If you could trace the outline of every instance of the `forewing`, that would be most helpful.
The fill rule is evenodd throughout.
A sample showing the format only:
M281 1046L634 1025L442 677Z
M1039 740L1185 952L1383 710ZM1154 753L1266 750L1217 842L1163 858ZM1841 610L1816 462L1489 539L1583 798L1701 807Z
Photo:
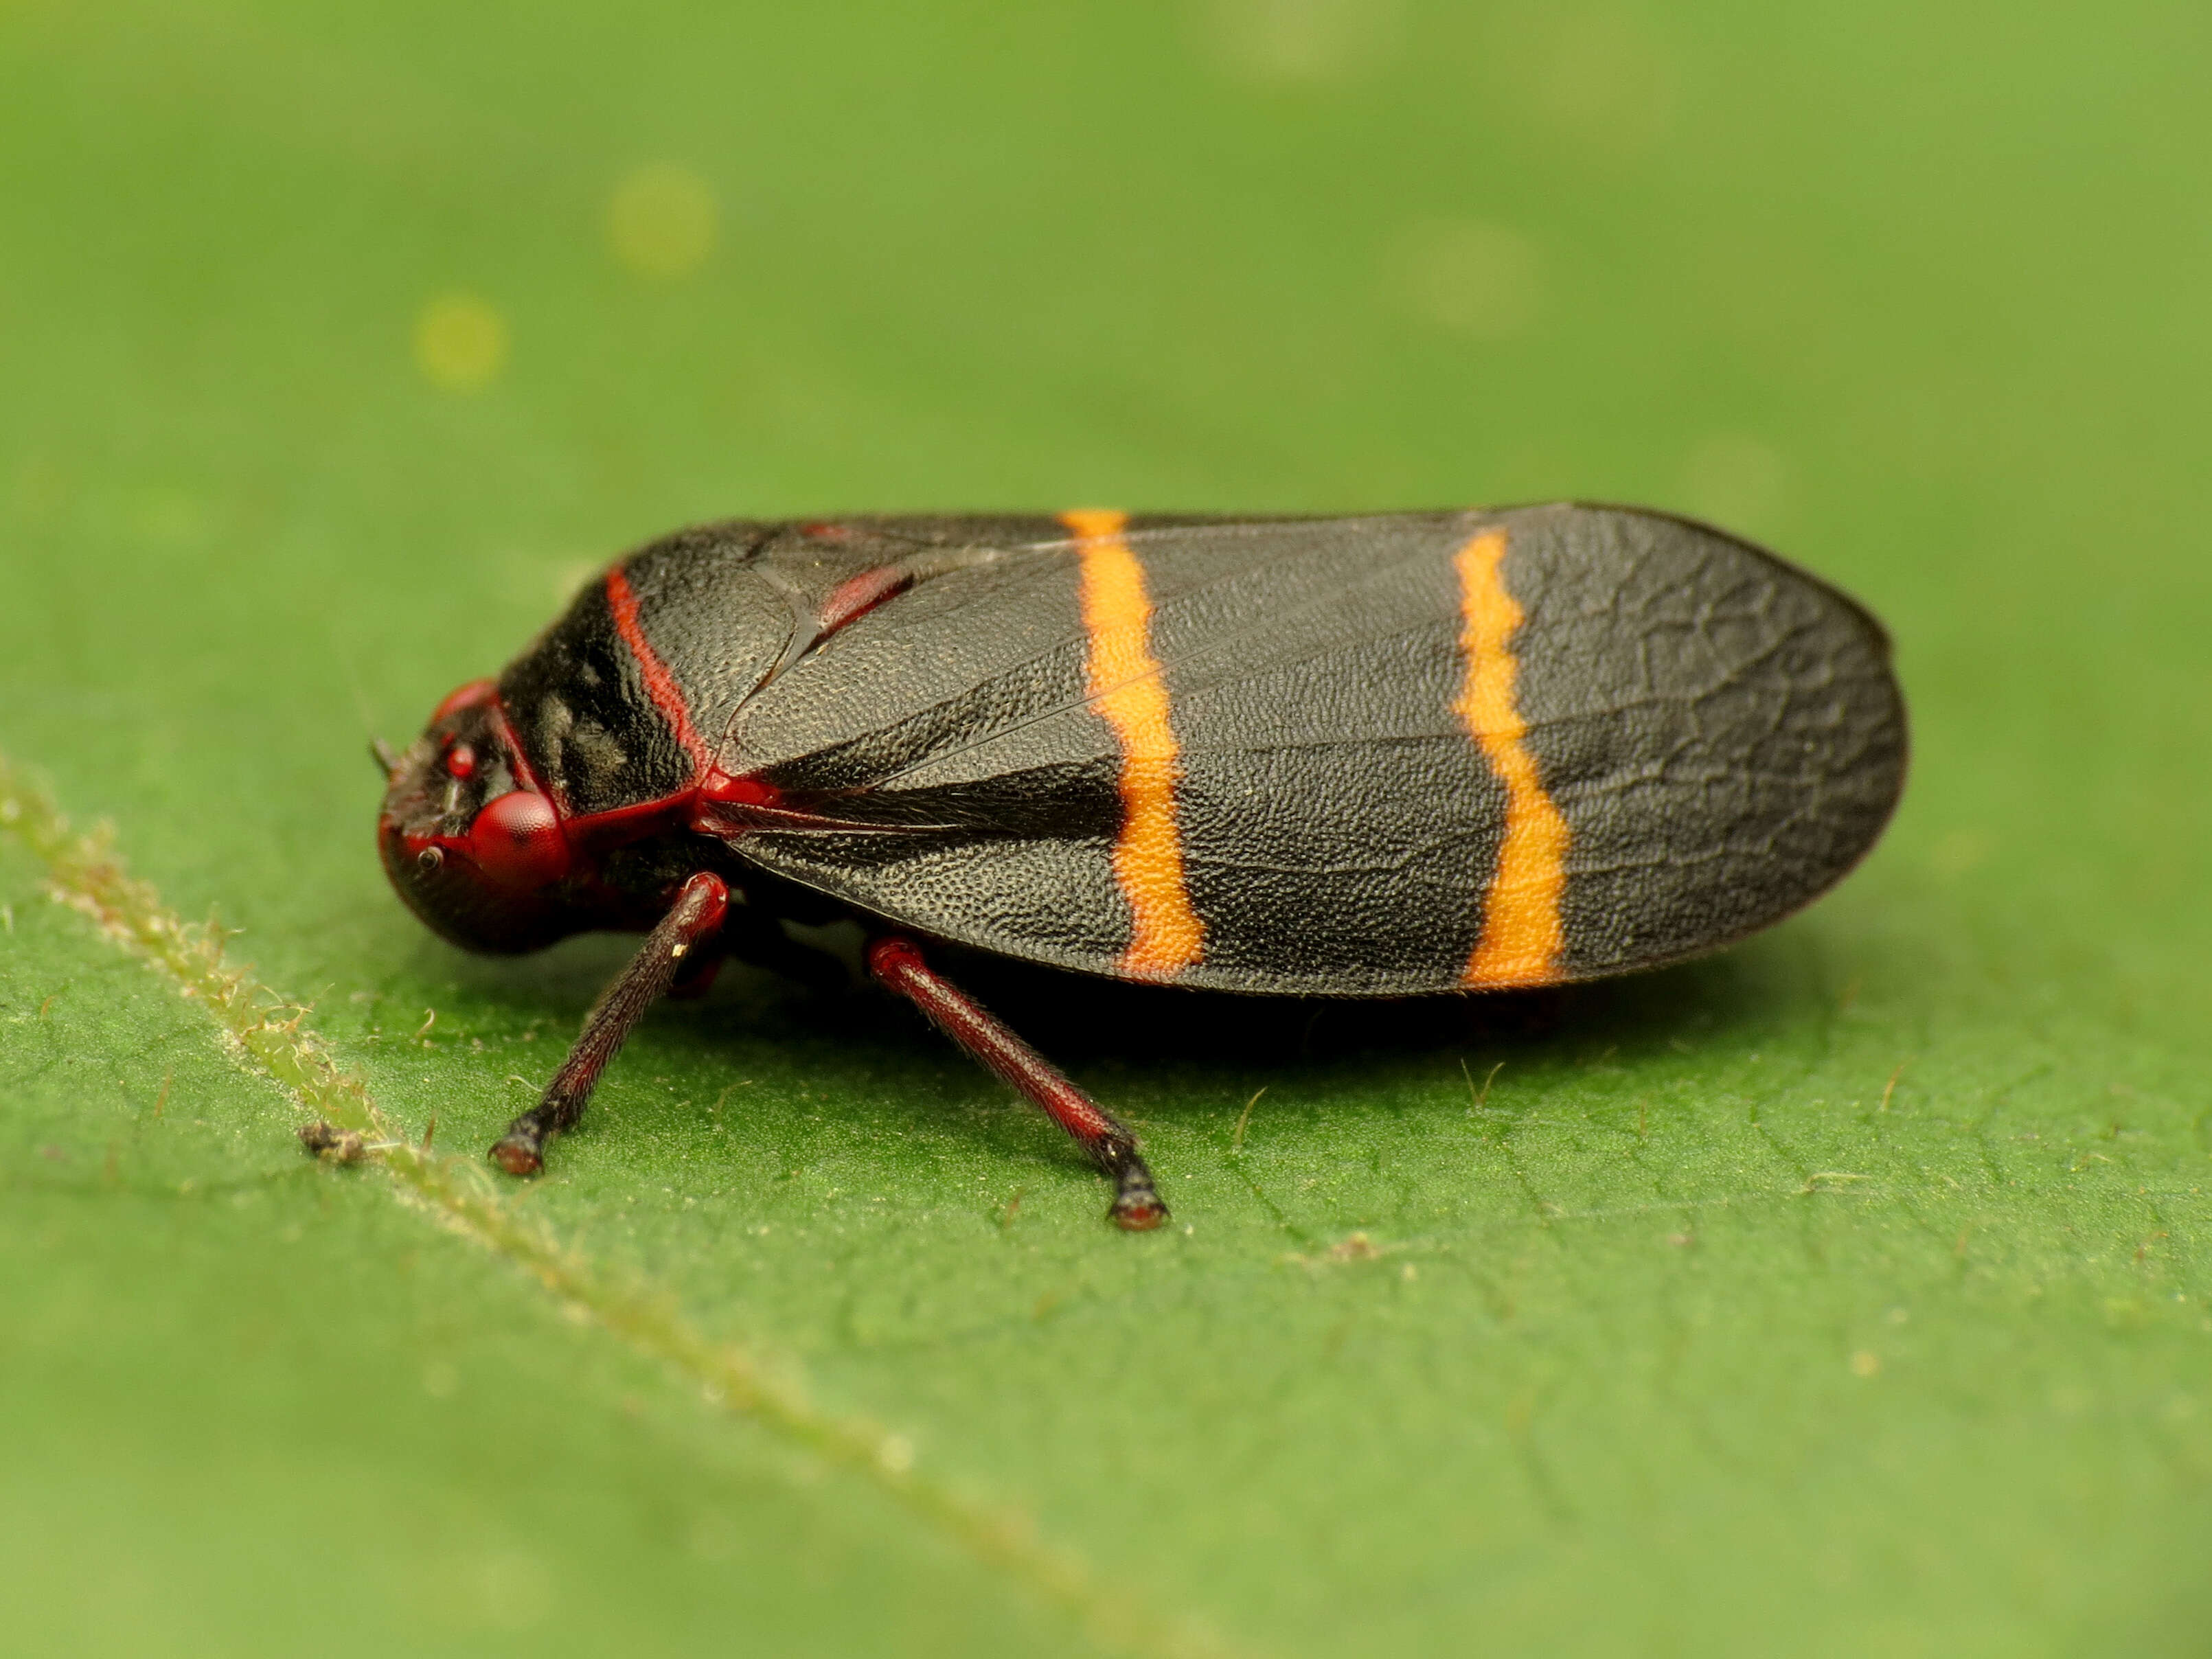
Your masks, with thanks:
M1541 977L1585 978L1710 949L1788 913L1836 880L1878 833L1902 781L1904 724L1881 632L1850 602L1778 560L1702 526L1625 509L1559 507L1249 525L1133 526L1125 538L1149 593L1148 647L1174 738L1176 875L1204 940L1176 982L1249 991L1395 994L1492 981L1470 975L1514 799L1501 776L1501 733L1467 714L1468 594L1459 555L1485 531L1506 538L1500 579L1513 600L1511 741L1567 830L1552 898L1563 943ZM751 702L732 728L726 765L763 774L827 822L754 831L743 849L767 866L910 927L994 951L1091 971L1127 974L1138 916L1132 905L1128 738L1107 714L1116 684L1097 681L1076 545L1039 544L929 582L849 628Z

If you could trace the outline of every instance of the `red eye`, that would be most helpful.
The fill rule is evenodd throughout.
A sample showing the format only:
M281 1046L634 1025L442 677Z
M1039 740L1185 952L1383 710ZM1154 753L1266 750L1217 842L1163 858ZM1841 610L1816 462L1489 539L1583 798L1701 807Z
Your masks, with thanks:
M445 769L453 778L465 780L473 775L477 769L477 757L472 746L465 743L456 743L448 750L445 758Z
M489 801L477 814L468 834L469 856L485 878L494 885L517 890L532 890L557 881L568 872L570 853L550 802L533 791L518 790Z

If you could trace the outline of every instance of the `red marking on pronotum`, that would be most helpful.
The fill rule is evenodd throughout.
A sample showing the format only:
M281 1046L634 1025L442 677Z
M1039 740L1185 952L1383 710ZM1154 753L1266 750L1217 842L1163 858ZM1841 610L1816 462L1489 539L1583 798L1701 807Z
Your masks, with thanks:
M468 682L453 690L436 706L430 717L429 724L434 726L456 713L484 702L493 696L496 684L492 678L485 678Z
M494 732L507 758L518 781L524 788L553 800L553 793L546 788L532 766L500 699L494 694L487 698L487 714Z
M612 617L618 633L638 664L650 698L695 765L702 774L711 764L708 750L692 723L682 690L644 635L635 596L619 566L608 573L605 586Z

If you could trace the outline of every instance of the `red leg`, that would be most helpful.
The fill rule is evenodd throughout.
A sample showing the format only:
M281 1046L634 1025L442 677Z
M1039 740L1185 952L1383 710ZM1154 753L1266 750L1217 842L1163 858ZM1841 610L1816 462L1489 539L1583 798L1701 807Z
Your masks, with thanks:
M1129 1231L1151 1230L1169 1215L1130 1132L998 1019L929 967L914 942L896 935L872 940L866 951L870 972L887 988L910 1000L950 1038L1059 1122L1116 1188L1109 1218Z
M714 938L728 911L729 892L724 881L709 872L700 872L685 882L670 911L653 929L628 968L605 992L586 1018L583 1031L535 1108L514 1120L489 1155L508 1173L521 1176L540 1171L544 1143L554 1134L570 1129L579 1119L602 1073L650 1006L669 990L689 954Z

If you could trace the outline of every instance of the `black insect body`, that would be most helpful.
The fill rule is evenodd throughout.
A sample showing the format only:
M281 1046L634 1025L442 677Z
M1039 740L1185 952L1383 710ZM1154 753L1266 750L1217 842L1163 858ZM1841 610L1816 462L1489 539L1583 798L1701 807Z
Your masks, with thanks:
M1790 915L1837 882L1874 843L1900 793L1907 750L1904 710L1881 629L1852 601L1760 550L1707 527L1644 511L1564 505L1500 511L1265 521L1066 515L723 524L678 533L622 560L500 677L453 692L389 774L379 840L394 886L433 929L474 951L526 951L586 928L646 931L646 945L598 1005L539 1105L514 1121L492 1154L511 1173L534 1173L637 1019L663 992L702 985L725 956L794 969L806 959L781 923L856 915L868 927L870 971L1065 1127L1115 1183L1114 1218L1148 1228L1167 1213L1129 1132L930 966L918 939L940 939L1107 976L1251 993L1379 996L1553 984L1637 969L1713 950Z

